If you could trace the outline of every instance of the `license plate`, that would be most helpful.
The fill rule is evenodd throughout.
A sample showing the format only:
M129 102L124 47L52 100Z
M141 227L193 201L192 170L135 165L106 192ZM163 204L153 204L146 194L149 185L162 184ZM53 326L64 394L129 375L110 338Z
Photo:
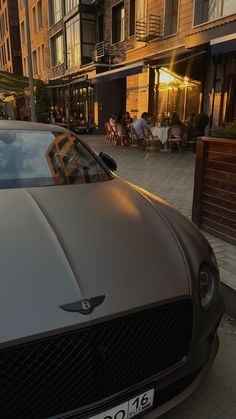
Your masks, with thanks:
M92 417L89 419L129 419L134 417L142 413L147 410L153 406L154 393L154 389L151 389L113 408Z

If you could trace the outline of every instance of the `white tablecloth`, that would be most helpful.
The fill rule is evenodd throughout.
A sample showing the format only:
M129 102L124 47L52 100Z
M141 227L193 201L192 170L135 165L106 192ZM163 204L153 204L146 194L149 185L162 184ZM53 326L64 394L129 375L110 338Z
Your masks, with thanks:
M168 138L168 133L169 127L152 127L150 129L152 133L153 137L158 137L162 144L165 144Z

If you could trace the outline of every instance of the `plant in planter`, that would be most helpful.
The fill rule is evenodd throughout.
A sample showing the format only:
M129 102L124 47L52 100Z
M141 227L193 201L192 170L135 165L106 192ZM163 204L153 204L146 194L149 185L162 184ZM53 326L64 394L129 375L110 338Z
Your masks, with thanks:
M205 128L208 124L209 122L209 118L207 114L203 113L198 113L194 118L194 124L196 128L196 136L204 136L205 132Z
M232 139L236 139L236 123L230 123L223 127L217 127L212 130L212 136L220 138Z
M36 85L35 91L36 109L37 120L38 122L47 123L49 122L50 106L50 97L46 84L41 80L37 80Z

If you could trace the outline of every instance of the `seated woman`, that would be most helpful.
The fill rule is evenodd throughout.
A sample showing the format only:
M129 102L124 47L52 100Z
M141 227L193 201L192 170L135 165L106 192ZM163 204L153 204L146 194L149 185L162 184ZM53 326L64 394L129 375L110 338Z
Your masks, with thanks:
M117 113L113 113L111 117L109 118L109 122L110 126L114 129L117 123L117 117L118 117Z

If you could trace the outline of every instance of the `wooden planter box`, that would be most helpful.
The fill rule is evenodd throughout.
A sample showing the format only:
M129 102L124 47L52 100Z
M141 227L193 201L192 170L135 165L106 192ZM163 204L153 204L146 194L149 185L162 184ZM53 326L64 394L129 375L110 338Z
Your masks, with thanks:
M202 229L232 244L236 245L236 140L207 137L202 137L197 140L194 192L192 215L192 221Z

